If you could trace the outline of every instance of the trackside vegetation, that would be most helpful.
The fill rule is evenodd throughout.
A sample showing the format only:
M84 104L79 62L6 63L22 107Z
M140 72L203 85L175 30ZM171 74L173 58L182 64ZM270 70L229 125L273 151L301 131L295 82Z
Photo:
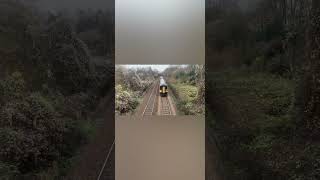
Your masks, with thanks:
M180 114L185 115L199 115L205 113L205 88L204 65L187 65L180 67L181 66L170 67L166 69L163 73L168 79L169 86L173 96L176 102L176 105Z
M206 13L207 19L206 31L207 35L207 71L206 78L208 87L206 92L207 100L208 129L207 134L214 137L220 160L217 165L224 179L267 180L315 180L320 178L319 168L320 163L319 118L319 61L319 44L317 44L319 36L319 13L320 5L319 1L277 0L271 0L250 1L208 0Z
M141 102L143 96L153 83L158 80L159 72L150 68L137 68L139 69L128 68L125 66L117 65L116 67L115 76L116 80L115 81L116 86L115 88L116 92L115 99L115 113L121 115L133 113Z
M103 33L112 32L112 24L107 12L100 12L98 19L93 12L88 13L82 12L82 16L70 17L62 13L50 13L37 11L37 9L18 1L5 0L0 2L0 107L0 179L36 179L41 178L61 179L72 163L72 159L80 147L91 139L95 132L95 120L90 115L95 109L100 99L112 88L113 77L111 39L100 39L100 43L109 43L109 46L98 48L87 42L79 35L90 30L86 25L91 24L91 29L109 29ZM104 57L99 63L95 60L95 56Z

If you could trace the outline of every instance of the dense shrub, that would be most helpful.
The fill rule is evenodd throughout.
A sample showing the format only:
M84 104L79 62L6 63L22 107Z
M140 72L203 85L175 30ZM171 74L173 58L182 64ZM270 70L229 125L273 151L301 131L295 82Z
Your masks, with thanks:
M316 141L306 140L300 135L298 130L299 126L292 113L292 109L294 101L294 84L292 80L287 79L270 74L233 71L234 72L223 72L215 73L209 76L210 88L209 94L210 102L209 108L215 115L214 122L209 123L214 132L220 147L223 149L222 153L228 175L232 179L236 178L255 179L307 179L313 180L319 178L318 163L320 158L317 150L318 144Z
M135 95L132 91L126 90L120 85L116 85L116 95L115 99L116 107L115 106L116 113L124 114L125 113L132 112L138 106L139 102Z
M116 86L115 109L116 113L119 114L132 113L138 106L145 93L154 83L159 76L159 72L151 69L151 67L147 68L136 68L138 69L124 67L126 66L118 65L120 66L116 66L115 73L115 86Z
M19 174L18 168L15 166L10 164L4 163L0 161L0 179L9 179L7 178L12 177L18 174Z
M164 74L169 86L169 91L171 91L176 102L177 107L179 112L186 115L195 115L204 114L205 108L205 70L203 65L186 65L184 66L173 66L166 69L162 74Z
M2 104L9 101L23 98L24 95L26 90L24 78L23 80L22 75L20 72L15 72L10 76L2 81L0 81L0 93L2 94L0 97L0 103Z
M52 35L53 39L48 39L48 43L55 42L51 48L49 43L50 50L48 53L50 61L49 61L52 66L52 71L54 80L58 86L64 87L62 91L70 94L79 92L79 90L82 91L88 88L88 84L90 80L90 76L93 72L93 65L90 61L90 57L87 46L77 37L68 21L63 18L59 19L51 24L48 30L48 34Z
M38 93L32 93L20 99L11 98L10 93L8 96L4 95L3 98L10 98L0 109L0 124L1 128L0 132L1 136L0 139L1 141L0 161L15 164L19 169L19 171L24 172L42 167L46 167L52 159L56 158L59 154L58 146L61 145L64 128L64 124L58 116L50 101ZM8 89L4 88L6 92L13 87L8 87ZM9 77L6 81L7 81L13 77Z
M0 2L0 113L0 179L16 176L19 180L21 175L40 175L53 169L67 168L69 160L82 143L86 143L93 136L95 129L95 122L90 119L89 115L95 108L100 98L105 95L112 86L113 70L111 63L96 63L93 59L86 44L82 41L74 30L73 23L77 18L67 18L63 15L46 14L30 7L28 2L4 0ZM103 37L113 31L110 21L102 23L108 14L103 14L99 27L107 31L98 32ZM99 52L105 54L103 51L107 50L110 55L112 43L105 45L106 40L113 38L108 36L99 41ZM90 27L95 28L97 24L93 23ZM104 58L103 62L112 60Z
M41 133L33 132L28 132L21 130L16 130L7 128L3 128L0 130L1 142L1 150L0 154L1 160L10 163L17 165L21 172L27 172L35 168L46 167L49 163L51 159L57 156L57 152L54 147L51 147L46 138Z
M175 83L170 83L169 88L170 86L170 89L173 93L176 98L177 103L177 107L179 110L181 112L186 115L190 115L203 114L204 112L204 105L203 103L199 103L199 95L198 88L195 86L187 84Z
M11 165L3 165L2 170L5 174L10 175L30 172L40 170L50 166L53 161L57 159L70 157L78 146L83 143L88 141L88 138L94 134L94 126L92 122L88 122L87 117L88 112L93 109L97 101L96 97L84 93L74 94L66 97L58 93L52 93L53 90L45 91L46 97L43 93L23 91L25 89L23 75L18 73L15 73L0 82L1 86L1 91L6 93L1 94L0 119L0 162Z
M69 22L60 17L54 20L51 20L48 29L37 27L37 24L32 25L38 30L38 34L33 32L26 31L24 37L19 39L19 51L13 60L6 64L6 71L0 80L0 169L6 177L15 175L32 174L50 168L53 162L60 162L60 160L67 159L74 155L75 150L83 143L87 142L89 137L94 133L94 122L88 122L88 113L93 110L99 98L104 94L101 89L107 90L110 86L103 87L112 76L110 76L112 69L109 64L102 67L101 65L94 66L86 46L82 41L78 39Z
M107 94L108 90L112 88L113 90L115 82L114 81L115 77L114 72L114 64L103 59L102 62L99 63L95 65L95 72L94 77L91 77L90 80L89 85L90 83L90 87L94 87L94 89L97 95L100 96L104 96Z

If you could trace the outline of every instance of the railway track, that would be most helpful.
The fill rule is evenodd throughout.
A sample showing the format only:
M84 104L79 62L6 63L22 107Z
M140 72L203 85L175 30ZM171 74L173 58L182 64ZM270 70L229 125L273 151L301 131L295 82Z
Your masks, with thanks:
M162 115L175 115L175 111L173 108L172 103L169 97L170 96L165 97L161 97L159 94L159 85L158 83L154 85L153 86L150 95L147 97L148 99L143 111L142 116Z
M172 103L168 96L166 97L161 97L158 92L159 88L159 83L155 83L152 88L145 107L144 108L142 115L143 116L162 115L175 115L175 112L171 109L173 108ZM114 174L115 172L114 166L115 162L115 141L113 141L113 142L109 149L108 148L108 153L104 159L104 162L100 169L99 173L97 177L97 180L114 180L115 178Z
M100 170L98 175L97 180L114 180L115 178L114 174L115 170L114 168L115 160L115 152L114 148L115 144L115 141L113 141L113 143L110 148L109 147L108 153L104 160L104 162Z
M160 101L159 104L160 110L159 115L173 115L170 102L168 98L169 97L160 97Z
M159 85L157 84L155 84L152 89L152 91L149 97L146 105L142 114L142 116L149 116L154 115L155 110L155 106L156 102L157 92Z

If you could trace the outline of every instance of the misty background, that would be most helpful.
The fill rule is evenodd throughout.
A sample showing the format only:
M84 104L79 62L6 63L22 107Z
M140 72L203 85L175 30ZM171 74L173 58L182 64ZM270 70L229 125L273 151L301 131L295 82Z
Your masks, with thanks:
M110 10L114 9L114 8L115 1L113 0L54 0L56 1L48 0L32 0L29 2L33 3L42 10L60 10L73 11L79 9L83 9L102 10Z

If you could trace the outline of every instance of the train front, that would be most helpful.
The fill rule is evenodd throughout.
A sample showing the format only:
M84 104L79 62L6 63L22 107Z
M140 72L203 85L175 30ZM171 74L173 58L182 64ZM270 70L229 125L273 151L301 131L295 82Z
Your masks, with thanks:
M167 96L168 92L168 87L165 81L161 75L160 80L160 87L159 85L160 90L159 88L160 96L164 97Z

